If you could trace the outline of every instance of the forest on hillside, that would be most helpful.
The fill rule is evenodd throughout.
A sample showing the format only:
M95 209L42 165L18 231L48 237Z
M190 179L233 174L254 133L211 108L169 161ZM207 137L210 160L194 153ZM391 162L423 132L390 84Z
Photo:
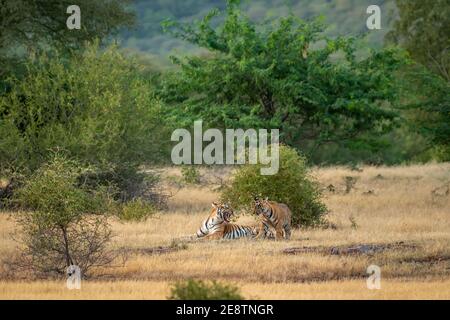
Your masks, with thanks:
M383 44L383 37L392 26L392 22L396 14L395 2L390 0L338 0L334 1L328 0L248 0L242 2L242 9L252 20L261 22L267 20L271 21L291 13L304 19L312 19L318 16L323 16L328 26L327 33L331 35L365 35L367 45L380 48ZM154 55L161 58L161 62L167 65L166 55L174 51L185 53L196 52L196 47L178 39L169 36L162 31L161 23L166 19L172 19L186 22L199 19L213 8L225 9L226 2L222 0L156 0L152 1L138 0L131 4L132 10L136 11L137 23L135 27L121 33L121 41L125 47ZM382 19L383 29L367 32L365 21L367 16L366 9L369 5L379 5L382 9L384 14Z

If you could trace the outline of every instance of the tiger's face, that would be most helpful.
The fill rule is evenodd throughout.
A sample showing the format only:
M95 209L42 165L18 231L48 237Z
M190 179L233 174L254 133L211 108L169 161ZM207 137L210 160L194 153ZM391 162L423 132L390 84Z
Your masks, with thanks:
M213 202L212 206L216 209L216 217L224 221L229 222L230 222L232 215L233 217L234 212L231 207L227 204L222 204L214 202Z
M261 199L257 197L255 197L254 200L254 211L256 215L265 215L269 212L270 208L269 206L268 199Z

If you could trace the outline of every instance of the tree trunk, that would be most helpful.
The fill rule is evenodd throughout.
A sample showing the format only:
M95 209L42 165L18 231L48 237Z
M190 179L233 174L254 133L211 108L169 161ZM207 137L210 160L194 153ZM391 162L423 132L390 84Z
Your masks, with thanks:
M67 232L66 227L61 226L61 228L63 235L64 240L65 252L66 263L67 267L73 265L73 261L70 254L69 245L67 236Z

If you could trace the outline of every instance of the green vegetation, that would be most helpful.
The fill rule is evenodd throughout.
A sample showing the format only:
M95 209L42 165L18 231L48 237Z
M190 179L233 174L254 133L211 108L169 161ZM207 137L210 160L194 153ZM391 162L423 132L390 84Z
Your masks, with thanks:
M67 29L65 20L70 16L66 12L68 6L73 5L73 1L63 0L52 1L40 0L1 0L0 5L0 24L2 32L0 34L0 76L3 77L10 72L17 73L20 63L27 59L27 54L31 52L35 53L43 50L47 50L51 47L57 47L61 50L82 49L84 42L96 39L105 39L110 35L118 32L121 27L131 27L135 21L134 12L127 6L127 1L115 0L100 0L96 1L86 0L80 0L75 3L82 9L83 27L75 32Z
M218 128L280 128L282 142L298 148L307 154L313 153L317 148L325 144L365 143L376 149L377 143L370 137L382 135L390 131L399 115L396 111L396 98L395 73L402 65L405 59L395 48L372 51L364 58L356 58L357 45L353 37L340 37L333 39L324 34L324 27L320 20L306 22L291 15L272 23L256 24L241 12L235 1L229 1L224 22L215 28L211 20L220 13L214 9L202 20L193 24L183 24L168 21L165 25L169 32L211 52L207 57L193 56L182 58L173 58L174 63L180 66L179 71L173 72L163 80L160 96L170 107L170 114L183 125L187 125L197 119L203 119L206 126Z
M200 173L198 169L194 166L183 166L181 169L182 177L184 182L188 184L199 184L200 182Z
M291 13L296 16L303 19L312 19L318 16L323 15L328 26L327 34L331 36L344 35L358 35L365 34L365 40L368 46L380 48L383 42L383 38L392 23L393 13L395 6L394 1L382 0L336 0L332 1L324 0L243 0L241 6L243 11L249 16L252 21L260 22L265 20L272 21ZM168 64L167 55L171 52L194 54L200 52L197 48L184 41L172 37L164 33L160 24L166 19L186 22L200 19L212 9L216 8L223 10L226 6L226 0L156 0L152 1L138 0L133 4L136 11L137 30L127 30L122 33L123 45L138 51L152 54L160 58L163 63ZM367 17L366 10L368 6L373 4L380 5L383 11L382 25L384 29L378 31L368 32L365 23Z
M450 22L450 6L448 0L438 0L426 2L418 0L396 0L396 4L399 10L399 19L395 21L393 28L387 36L387 40L399 44L409 52L412 58L434 73L439 75L447 81L450 81L450 40L449 36Z
M306 159L298 154L295 150L286 146L280 146L280 163L279 172L275 175L261 175L260 172L262 165L246 165L239 168L234 174L232 178L232 183L223 190L221 197L223 200L228 202L236 209L244 209L248 211L252 210L251 204L255 195L273 201L284 203L288 205L292 212L292 225L297 227L304 226L314 226L321 225L324 221L323 217L328 212L325 206L321 201L321 196L319 188L313 177L309 175L306 163Z
M84 169L77 162L70 160L59 154L54 154L50 161L44 164L29 177L21 188L15 193L13 201L19 205L25 211L17 213L15 217L21 230L21 241L25 248L21 263L25 266L38 272L64 274L69 265L77 265L86 273L92 267L109 263L113 258L106 247L111 237L111 233L107 221L107 214L112 204L107 192L103 189L92 190L80 184L78 178Z
M400 45L406 49L418 65L414 65L404 71L402 75L407 80L404 91L405 99L404 104L408 111L412 129L427 138L427 148L434 158L446 161L450 161L450 39L448 30L450 29L450 7L448 1L442 0L427 2L416 0L412 1L398 0L396 1L400 14L399 19L395 22L393 30L387 36L387 40Z
M114 46L101 50L94 44L86 48L83 54L66 56L58 53L41 55L36 61L27 61L27 73L22 77L12 77L8 80L11 90L0 98L0 170L17 170L27 173L32 172L48 159L51 150L58 149L66 151L70 157L95 167L97 171L88 177L104 185L111 183L115 184L121 192L118 196L124 201L136 197L136 192L141 191L144 177L136 172L140 164L161 161L169 143L165 127L161 125L161 103L153 97L150 83L140 75L139 65L119 52Z
M144 221L148 218L155 213L155 208L150 203L146 202L141 199L137 198L127 202L120 207L118 215L119 219L126 221Z
M202 119L205 127L226 128L276 128L281 130L281 172L274 176L259 176L260 166L242 166L222 195L239 208L249 203L255 193L288 204L294 212L294 224L305 226L321 224L326 208L322 205L317 187L307 172L307 164L357 164L361 162L379 165L431 160L450 161L449 7L444 0L429 1L294 0L290 1L178 0L138 1L132 5L114 0L81 1L83 28L75 33L65 28L67 1L4 1L0 6L2 32L0 38L0 152L1 206L16 193L20 203L35 213L26 215L24 227L29 226L51 212L52 220L62 207L61 217L76 213L65 228L70 232L73 221L95 226L97 222L77 218L94 210L87 206L91 200L98 204L96 196L107 191L108 200L120 205L111 210L124 220L142 220L164 206L165 199L158 187L158 177L142 168L169 162L170 134L174 128L191 128L193 120ZM69 172L68 181L54 181L62 189L61 198L50 190L47 199L40 191L55 171L54 151L62 152L78 168L88 168L73 171L60 163L62 176ZM369 3L382 6L382 31L366 32L366 10ZM183 167L182 172L185 183L199 183L200 177L196 167ZM164 68L157 64L175 47L183 50L171 58L172 68ZM134 56L109 41L120 30L124 48L138 49ZM121 29L133 25L137 15L137 33ZM88 215L96 219L105 214L106 206L100 214ZM29 236L30 247L38 237ZM386 43L381 41L387 32Z
M39 57L37 61L28 63L26 75L22 78L12 78L8 81L12 89L0 98L0 130L2 137L0 148L0 162L5 165L35 169L46 160L49 149L57 147L67 150L70 155L95 165L112 164L134 166L144 161L157 158L160 154L160 146L155 143L161 141L159 120L161 105L152 97L151 89L145 79L140 78L138 66L124 56L114 47L101 51L94 45L89 47L80 55L65 57L56 53L52 57L48 54Z
M239 288L235 286L221 283L220 282L212 281L210 283L199 280L189 279L185 281L180 281L174 284L171 289L171 293L168 299L175 300L242 300L245 299L241 296Z

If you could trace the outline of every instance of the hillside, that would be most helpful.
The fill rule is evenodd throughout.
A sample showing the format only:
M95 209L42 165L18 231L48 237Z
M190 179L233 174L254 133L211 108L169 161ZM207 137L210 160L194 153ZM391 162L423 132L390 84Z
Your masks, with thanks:
M360 35L367 32L366 42L373 47L378 47L382 45L383 37L389 29L395 10L395 4L389 0L338 0L334 1L326 0L254 0L252 1L243 1L242 6L249 16L256 21L267 19L272 19L292 13L304 19L310 19L320 15L324 16L329 27L328 34L333 35L345 34L350 35ZM122 44L128 48L162 57L166 57L168 53L175 51L185 53L194 52L194 48L184 42L163 33L160 23L166 19L175 19L179 21L191 21L200 18L213 8L224 9L226 0L157 0L153 1L137 0L133 5L137 15L137 25L134 29L122 33ZM372 4L378 4L382 9L382 30L368 32L366 25L367 14L365 9Z

